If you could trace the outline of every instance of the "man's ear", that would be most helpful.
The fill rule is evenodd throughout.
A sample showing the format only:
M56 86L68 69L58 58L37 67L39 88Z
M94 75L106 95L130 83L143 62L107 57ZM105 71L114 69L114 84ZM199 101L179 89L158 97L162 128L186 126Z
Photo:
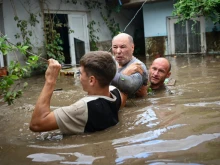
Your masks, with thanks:
M133 51L134 53L134 49L135 45L133 43L132 46Z
M95 86L94 85L96 82L97 81L95 77L94 76L90 76L89 79L89 83L91 86Z
M171 74L171 72L169 72L166 77L167 78L169 78Z

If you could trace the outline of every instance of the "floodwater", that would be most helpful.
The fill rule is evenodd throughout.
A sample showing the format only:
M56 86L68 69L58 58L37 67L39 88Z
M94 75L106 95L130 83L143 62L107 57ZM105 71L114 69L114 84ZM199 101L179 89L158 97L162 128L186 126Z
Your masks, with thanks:
M100 165L115 164L135 164L164 165L162 164L179 165L189 164L196 165L215 165L220 164L220 78L220 55L192 55L188 56L169 56L168 58L172 65L172 76L176 81L175 86L168 86L167 91L161 91L140 99L129 99L125 107L119 113L120 122L115 126L97 133L67 136L63 136L57 131L38 133L34 133L29 130L28 126L35 102L44 83L44 76L40 76L27 79L29 86L25 92L23 97L10 107L5 104L1 104L0 113L0 164L4 165L49 164L47 165L68 164L96 164ZM52 109L62 106L71 104L85 95L80 85L79 80L71 76L61 76L57 83L56 89L62 89L54 92L51 103ZM144 59L143 61L149 66L153 59Z

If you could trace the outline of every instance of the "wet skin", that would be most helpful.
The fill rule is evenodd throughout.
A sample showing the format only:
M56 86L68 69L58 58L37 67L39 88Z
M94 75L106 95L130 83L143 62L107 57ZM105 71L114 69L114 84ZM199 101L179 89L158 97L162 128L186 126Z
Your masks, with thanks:
M157 60L156 58L150 67L149 72L149 81L151 85L152 90L153 89L157 89L164 85L164 80L170 76L171 72L169 70L169 64L167 60L163 58L158 58Z
M132 58L134 49L134 44L130 42L129 41L127 37L125 37L127 36L122 34L118 37L117 35L112 41L112 50L113 54L115 57L115 58L119 65L119 67L121 67L128 63ZM121 37L122 36L124 37Z

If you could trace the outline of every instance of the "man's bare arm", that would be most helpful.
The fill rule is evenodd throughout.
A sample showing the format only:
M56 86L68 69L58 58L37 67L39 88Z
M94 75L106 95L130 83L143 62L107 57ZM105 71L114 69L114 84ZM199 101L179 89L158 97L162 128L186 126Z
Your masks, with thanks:
M56 84L57 77L58 77L61 66L60 65L56 60L51 59L47 61L50 62L45 75L45 83L40 95L37 101L32 117L30 124L30 129L35 132L49 131L51 130L58 129L58 126L53 112L51 112L50 107L50 103L54 88Z

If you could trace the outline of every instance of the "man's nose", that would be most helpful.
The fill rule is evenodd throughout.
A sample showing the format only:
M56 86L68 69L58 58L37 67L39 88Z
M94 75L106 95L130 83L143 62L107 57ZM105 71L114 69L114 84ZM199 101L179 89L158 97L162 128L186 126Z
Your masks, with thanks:
M155 74L153 75L159 75L159 71L157 70L156 69L153 73Z
M120 53L121 52L121 48L117 48L116 51L118 53Z

